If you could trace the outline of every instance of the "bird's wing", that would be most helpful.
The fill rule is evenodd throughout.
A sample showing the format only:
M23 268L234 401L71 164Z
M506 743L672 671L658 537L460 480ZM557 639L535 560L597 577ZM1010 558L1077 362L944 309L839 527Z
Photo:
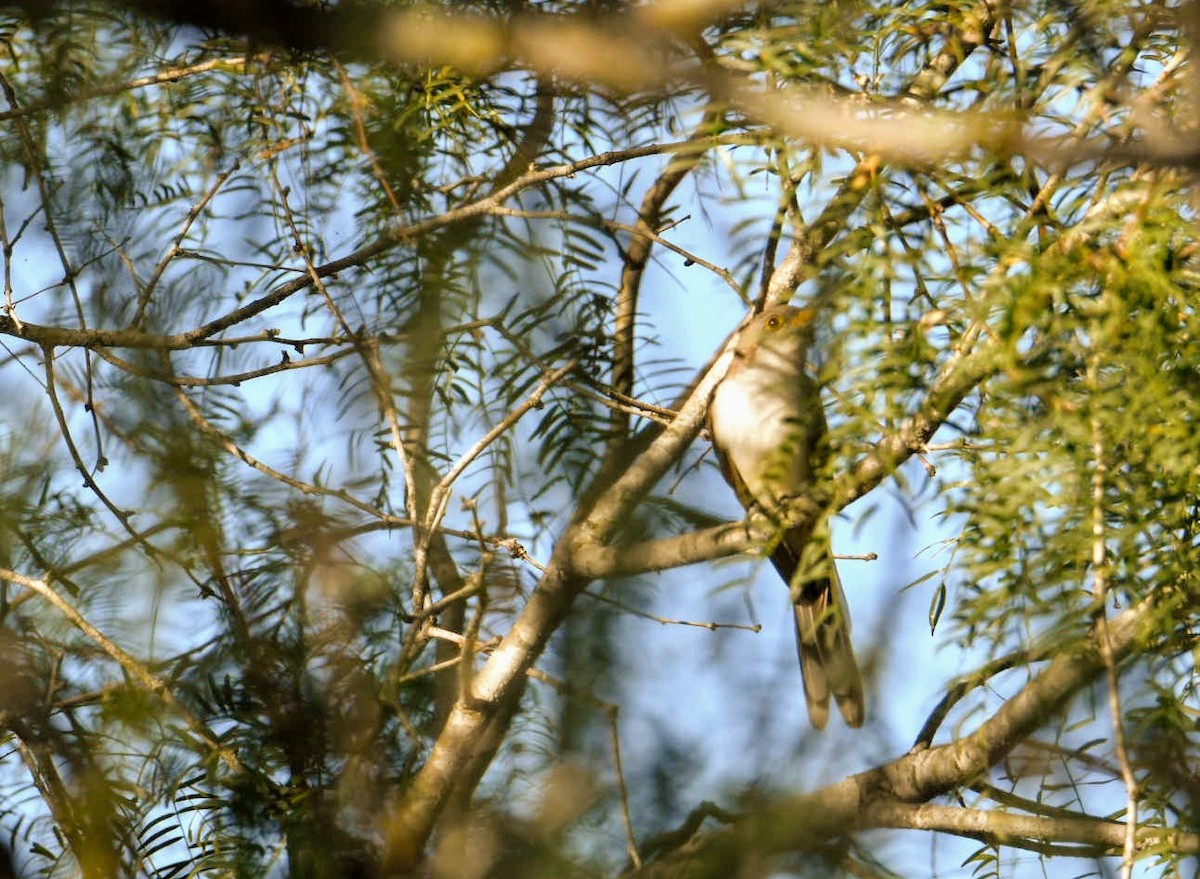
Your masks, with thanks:
M756 501L732 460L715 443L713 447L716 454L719 467L727 483L733 488L738 499L744 508L748 510L757 505Z

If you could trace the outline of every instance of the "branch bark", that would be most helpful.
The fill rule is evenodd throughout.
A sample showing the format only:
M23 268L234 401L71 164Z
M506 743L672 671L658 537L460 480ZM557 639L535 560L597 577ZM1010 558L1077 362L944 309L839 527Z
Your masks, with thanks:
M951 743L908 754L805 795L788 798L731 826L694 839L683 849L648 866L638 877L699 877L736 875L739 863L747 856L828 849L830 841L868 828L927 825L929 829L954 829L1002 834L1010 832L1027 839L1040 839L1052 824L1066 819L1039 819L990 813L967 815L962 811L920 805L970 783L1004 758L1053 714L1062 710L1071 698L1104 671L1104 661L1094 633L1073 649L1062 649L1042 672L971 733ZM1108 637L1115 659L1122 660L1138 649L1155 631L1155 617L1169 611L1168 602L1184 599L1155 594L1110 620ZM1066 822L1055 832L1054 840L1111 845L1119 849L1125 835L1125 825L1082 816L1079 823ZM1138 834L1138 846L1166 839L1190 852L1200 843L1195 835L1167 828L1142 826Z
M841 509L870 491L928 442L949 416L976 386L997 368L998 344L991 342L973 353L954 357L946 363L932 383L920 407L896 433L885 436L836 483L834 489L834 509ZM571 557L571 564L578 575L596 579L657 571L746 552L762 541L764 535L756 530L757 519L749 523L732 522L695 532L624 546L591 540L580 543Z
M449 795L476 759L476 752L485 737L497 742L496 730L504 731L517 708L526 677L575 600L591 580L576 573L571 556L584 546L607 543L623 520L682 453L701 428L711 391L724 371L727 360L719 357L714 366L704 373L674 421L657 435L611 482L602 464L590 504L585 501L558 543L544 575L507 634L472 680L471 691L457 701L427 760L388 819L384 863L391 872L406 872L416 865Z

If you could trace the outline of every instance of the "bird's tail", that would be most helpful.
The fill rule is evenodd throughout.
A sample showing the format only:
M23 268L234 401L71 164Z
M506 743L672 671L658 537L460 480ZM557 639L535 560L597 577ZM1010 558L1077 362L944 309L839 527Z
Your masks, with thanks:
M862 678L851 644L849 611L828 542L812 540L810 534L788 533L772 554L772 562L791 588L794 609L797 645L809 718L815 728L823 729L828 721L830 696L834 698L847 725L857 728L863 724L865 717L865 702Z

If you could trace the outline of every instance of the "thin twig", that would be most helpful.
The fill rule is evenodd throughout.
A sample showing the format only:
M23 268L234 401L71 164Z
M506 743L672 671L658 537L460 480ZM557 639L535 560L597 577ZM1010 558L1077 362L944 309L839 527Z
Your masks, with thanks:
M491 211L491 215L527 219L544 219L568 221L601 229L634 233L658 244L684 258L687 264L696 264L718 276L740 298L744 299L743 289L732 272L669 240L662 235L662 231L654 231L607 219L563 210L539 210L504 207L497 207ZM683 217L670 223L671 229L689 218Z
M85 485L113 515L131 536L138 537L130 522L130 513L119 508L98 485L89 469L85 464L75 442L56 390L55 365L55 354L52 347L46 346L43 351L45 378L45 389L58 425L60 434L63 438L70 456ZM142 542L143 547L151 547L148 543Z
M15 123L27 161L37 188L44 218L44 227L52 240L59 264L63 271L63 282L70 292L78 327L86 328L87 320L77 281L81 267L72 265L53 208L52 187L48 180L39 145L41 141L32 135L26 120L18 118ZM103 440L98 420L94 414L94 391L91 352L85 352L85 364L84 368L87 410L90 414L96 448L96 470L102 469L106 463ZM16 93L8 78L0 71L0 87L11 107L15 110L19 107ZM16 326L20 324L9 309L8 316Z
M294 361L284 351L280 362L273 365L243 372L209 377L181 376L155 371L112 354L108 349L96 349L97 356L114 366L130 374L178 387L209 387L227 385L237 386L256 379L284 372L318 366L327 366L355 353L355 349L349 348L326 355Z
M6 217L7 210L3 198L3 192L0 192L0 257L3 261L3 288L4 310L18 328L22 327L20 319L17 315L13 298L12 273L14 242L9 239Z
M621 811L622 822L626 837L626 850L631 863L637 868L641 868L642 860L638 848L629 806L628 787L625 779L621 754L619 731L619 706L535 668L529 668L525 676L548 685L566 697L580 700L600 710L608 720L610 735L610 745L613 757L613 765Z
M142 663L127 653L92 624L77 610L53 589L46 580L27 576L0 567L0 579L19 585L36 593L52 605L77 628L95 643L131 677L160 699L185 721L194 734L208 747L216 751L221 760L231 769L240 770L240 761L229 749L222 746L218 737L197 717L185 706L177 700L167 684Z
M1091 479L1091 519L1092 545L1091 560L1095 614L1096 638L1104 667L1107 685L1107 704L1113 729L1113 743L1126 793L1126 818L1122 860L1122 877L1131 879L1137 849L1138 785L1128 752L1121 706L1117 665L1108 628L1107 611L1109 566L1106 541L1106 481L1108 472L1106 443L1101 419L1098 414L1092 416L1091 433L1092 470ZM1088 359L1087 378L1094 395L1099 393L1099 354ZM1093 344L1099 345L1100 339L1093 339ZM1093 405L1100 406L1099 400L1094 400Z
M604 595L586 590L583 595L596 601L609 605L629 614L664 625L676 625L701 628L712 631L720 629L736 629L758 633L762 631L762 626L758 624L721 623L713 621L703 622L685 620L662 617L640 610L620 601Z
M539 405L544 394L565 376L575 369L578 363L577 358L547 374L531 394L471 446L446 473L430 493L429 510L423 526L430 531L439 524L444 516L453 484L472 462L502 435L511 429L529 411Z
M140 329L143 324L146 310L154 291L170 263L181 254L181 245L196 221L211 202L217 193L239 168L241 163L235 161L228 170L218 175L213 183L197 202L189 209L176 236L167 251L155 267L146 283L139 292L136 310L130 324L131 328Z
M609 722L612 757L618 792L622 821L626 837L626 850L630 861L635 869L641 869L642 859L639 853L629 805L628 788L623 769L619 731L619 709L615 704L609 706L605 713Z

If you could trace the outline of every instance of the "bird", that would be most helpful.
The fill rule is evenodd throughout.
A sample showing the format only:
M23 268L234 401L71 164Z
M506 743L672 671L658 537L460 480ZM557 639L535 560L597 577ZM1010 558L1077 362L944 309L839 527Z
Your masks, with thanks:
M849 610L833 557L827 524L812 515L797 516L795 511L811 499L812 490L827 453L827 426L817 384L806 369L806 357L814 336L816 310L775 304L751 319L738 334L729 367L709 400L708 425L721 472L747 510L758 509L778 528L770 560L790 590L805 699L810 722L818 730L827 725L831 695L848 727L861 727L865 718L865 700L861 673L851 643Z

